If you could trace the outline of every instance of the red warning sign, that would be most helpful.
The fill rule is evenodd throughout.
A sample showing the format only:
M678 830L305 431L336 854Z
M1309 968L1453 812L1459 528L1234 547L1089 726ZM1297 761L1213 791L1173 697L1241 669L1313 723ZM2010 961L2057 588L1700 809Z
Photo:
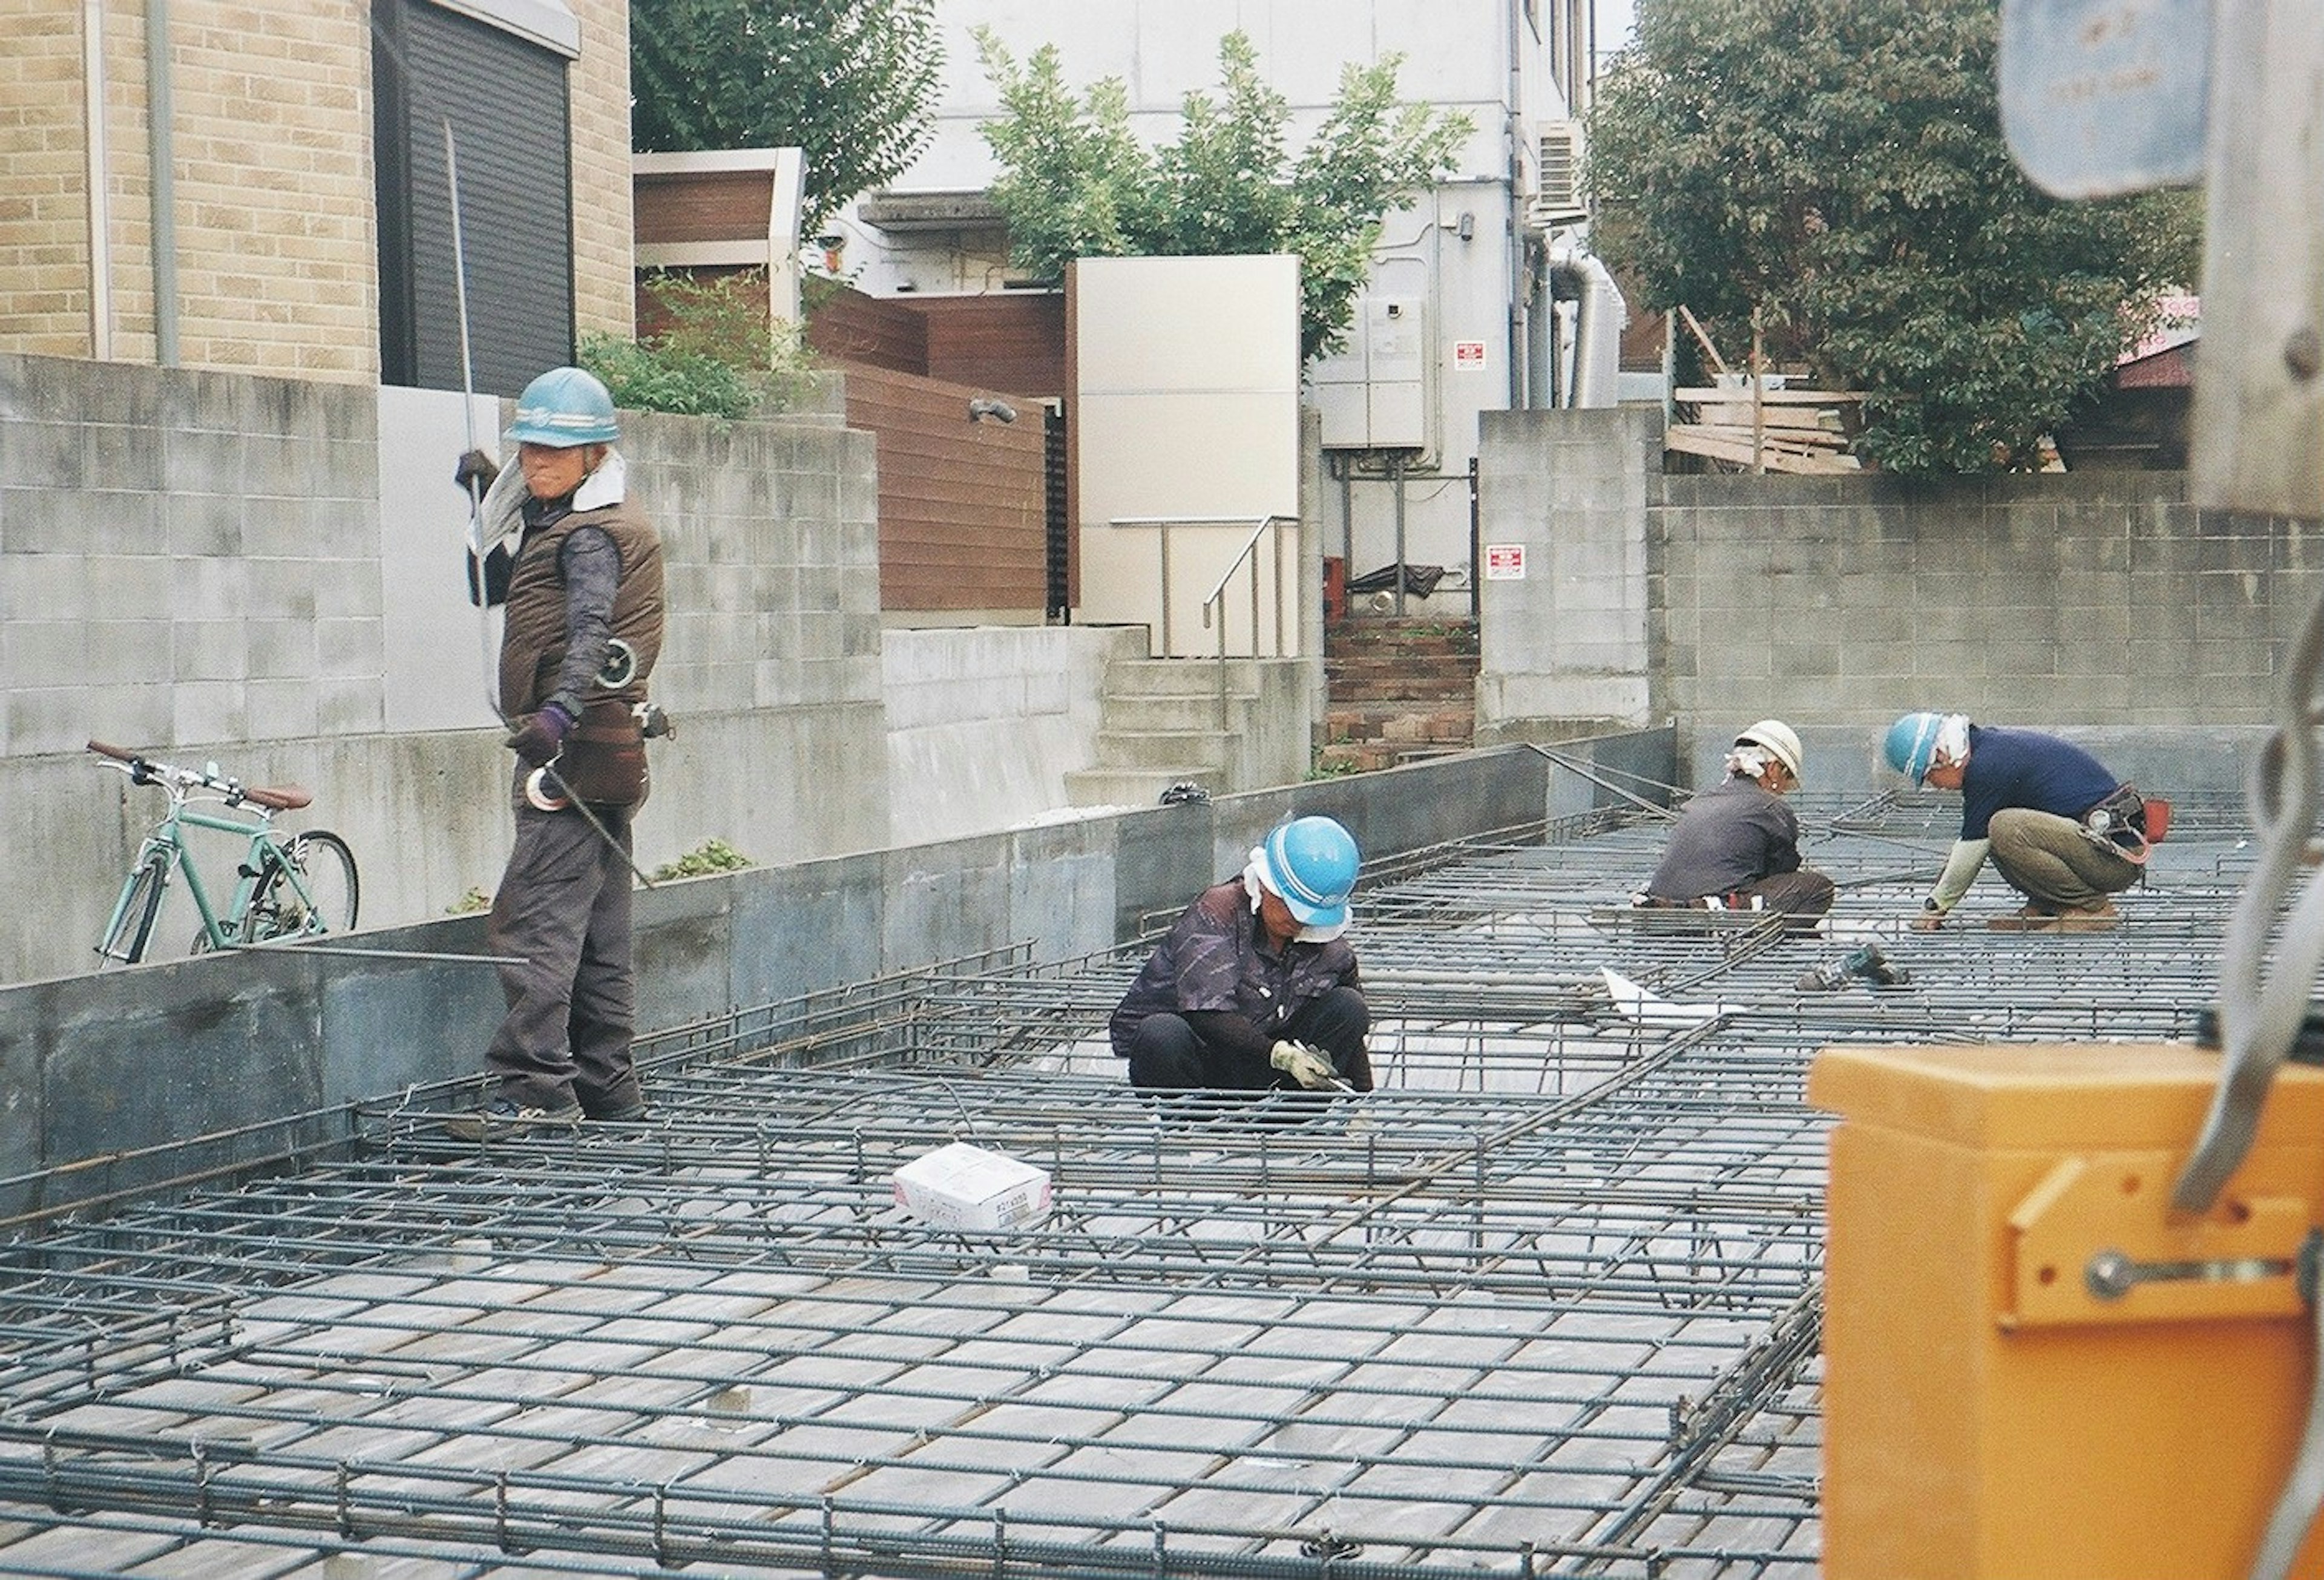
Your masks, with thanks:
M1453 365L1456 371L1483 371L1487 364L1487 342L1480 340L1463 340L1453 343L1452 354Z
M1484 547L1484 573L1486 580L1517 580L1526 578L1526 547L1522 544L1494 544Z

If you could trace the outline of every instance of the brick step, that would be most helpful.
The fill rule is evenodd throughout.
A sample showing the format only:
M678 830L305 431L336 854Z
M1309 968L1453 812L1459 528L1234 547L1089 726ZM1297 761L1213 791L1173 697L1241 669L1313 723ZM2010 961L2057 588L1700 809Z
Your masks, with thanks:
M1466 684L1473 680L1480 668L1475 659L1441 658L1422 661L1370 657L1359 659L1331 658L1323 665L1328 684L1406 684L1432 688L1449 684Z
M1401 704L1368 707L1348 707L1335 704L1327 709L1324 721L1325 744L1379 741L1401 745L1433 744L1464 748L1473 742L1474 715L1472 707L1432 709Z
M1333 682L1327 686L1327 700L1331 706L1364 706L1375 708L1406 708L1419 712L1455 707L1467 711L1472 708L1475 691L1473 677L1460 677L1455 681L1439 684L1402 682L1365 684Z
M1332 622L1326 626L1324 646L1327 653L1371 650L1384 648L1473 654L1479 649L1479 636L1475 625L1464 622L1454 624L1438 620L1401 622L1383 620Z

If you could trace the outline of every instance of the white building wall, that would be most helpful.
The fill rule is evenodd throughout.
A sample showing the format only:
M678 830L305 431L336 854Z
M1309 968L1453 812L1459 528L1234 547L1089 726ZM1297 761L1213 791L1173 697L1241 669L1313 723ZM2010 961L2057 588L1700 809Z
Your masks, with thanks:
M1385 222L1372 290L1423 302L1428 339L1422 444L1401 454L1402 484L1390 482L1387 453L1336 452L1319 502L1325 555L1346 555L1351 575L1394 563L1398 547L1397 494L1403 494L1403 558L1454 567L1432 602L1441 612L1465 612L1469 502L1465 473L1477 447L1478 413L1525 405L1527 298L1523 229L1539 124L1567 114L1552 79L1545 38L1556 0L937 0L948 61L930 147L890 191L899 196L982 192L998 171L979 128L1000 106L978 59L973 31L990 27L1020 65L1045 43L1057 46L1066 82L1077 91L1107 76L1124 81L1136 133L1152 143L1176 139L1182 100L1189 91L1219 93L1218 41L1238 28L1251 37L1262 72L1290 103L1294 152L1327 115L1346 67L1399 54L1402 96L1468 115L1474 127L1451 176L1432 193ZM993 291L1010 284L1004 238L996 229L874 230L849 211L831 229L844 239L843 271L872 295Z

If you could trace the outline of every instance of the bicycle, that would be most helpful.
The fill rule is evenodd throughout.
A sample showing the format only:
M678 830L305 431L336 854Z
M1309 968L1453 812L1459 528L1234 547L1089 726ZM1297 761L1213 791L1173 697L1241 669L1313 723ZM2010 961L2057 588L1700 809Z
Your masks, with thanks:
M202 922L192 946L195 953L351 930L355 921L360 887L355 859L346 841L326 830L290 833L272 826L275 813L306 808L313 798L303 787L253 787L219 774L214 762L198 770L156 761L93 739L87 747L127 775L132 784L161 787L169 799L169 812L143 839L96 951L103 962L135 963L144 958L172 870L181 874ZM188 826L242 836L248 841L232 896L223 910L216 907L183 838ZM215 801L249 814L249 821L194 810L193 801Z

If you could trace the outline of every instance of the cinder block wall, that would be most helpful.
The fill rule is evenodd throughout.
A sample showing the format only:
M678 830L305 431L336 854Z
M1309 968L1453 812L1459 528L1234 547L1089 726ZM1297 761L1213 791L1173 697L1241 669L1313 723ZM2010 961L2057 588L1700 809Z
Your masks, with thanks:
M271 5L250 0L168 0L181 364L362 383L377 379L379 337L369 5L351 0ZM88 119L84 106L85 8L68 0L0 0L0 168L6 170L10 202L0 206L0 351L68 356L93 355ZM627 6L619 0L572 0L583 49L571 71L577 327L628 335L633 324ZM150 125L145 0L105 0L98 12L105 88L103 136L112 359L152 363L155 354Z
M2180 473L2097 473L1950 480L1663 474L1658 413L1625 410L1490 414L1480 464L1483 540L1526 546L1526 579L1484 583L1480 739L1544 732L1563 718L1629 703L1628 718L1669 717L1678 725L1681 762L1708 774L1738 727L1771 714L1792 721L1807 743L1816 788L1867 789L1884 778L1876 762L1879 733L1899 712L1928 707L2084 735L2116 770L2161 789L2232 788L2273 713L2298 627L2324 587L2324 554L2297 523L2197 511Z
M456 598L456 556L418 589L395 553L413 524L382 519L381 468L415 463L379 453L378 393L374 389L0 355L0 791L16 831L0 846L0 877L19 903L0 910L0 981L85 969L117 882L161 799L104 771L81 749L90 736L196 764L210 757L249 783L300 782L317 798L290 826L329 826L350 838L363 867L366 922L407 922L441 914L470 888L492 888L509 844L508 760L497 729L388 729L390 642L409 640L422 594ZM890 838L871 438L825 419L745 425L634 414L624 419L635 489L665 535L673 616L655 694L681 721L678 739L655 747L656 795L638 823L639 860L654 866L717 836L764 863L883 847ZM480 645L463 623L456 674L482 686ZM181 946L194 924L183 911L163 925Z

